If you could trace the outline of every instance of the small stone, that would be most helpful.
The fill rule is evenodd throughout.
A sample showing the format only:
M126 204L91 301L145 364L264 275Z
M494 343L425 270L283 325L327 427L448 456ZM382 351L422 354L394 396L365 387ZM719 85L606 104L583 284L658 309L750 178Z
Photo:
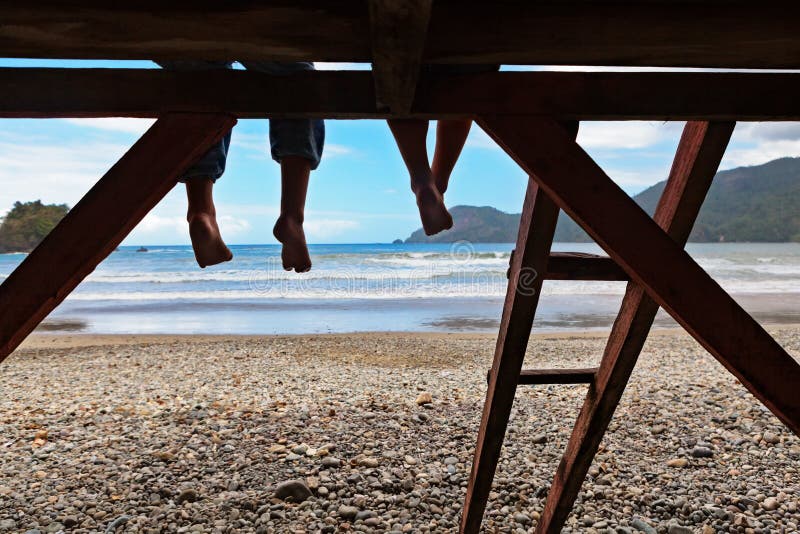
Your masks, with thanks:
M125 524L129 521L130 517L126 515L118 517L109 523L106 529L106 534L113 534L117 529Z
M646 533L644 534L657 534L657 530L649 524L639 517L635 517L631 522L631 526L636 529Z
M290 480L280 483L276 488L275 493L275 497L281 500L292 502L303 502L312 496L311 490L309 488L302 480Z
M52 522L45 527L45 532L51 533L55 533L61 531L63 531L65 528L63 524L58 522Z
M372 518L377 516L377 513L373 511L369 510L363 510L365 511L360 511L356 514L355 519L356 521L361 520Z
M651 428L651 434L655 435L659 435L663 433L666 429L665 426L661 425L656 425Z
M427 392L422 392L424 393L419 394L417 398L416 399L416 404L421 406L429 404L431 404L433 401L431 393Z
M534 444L543 444L547 442L547 435L543 433L541 434L534 435L531 441Z
M79 523L76 517L72 516L67 516L62 519L63 524L66 528L70 528L74 527L79 524Z
M692 449L690 453L692 457L697 458L708 458L713 457L713 451L707 447L697 446Z
M2 519L0 522L0 531L4 532L7 531L13 531L17 529L17 522L12 519Z
M341 461L337 458L330 456L326 456L322 458L320 463L323 468L337 468L341 466Z
M531 518L527 514L521 513L517 513L515 514L514 515L514 521L519 524L526 525L531 523Z
M359 511L356 507L352 506L342 505L338 509L338 514L342 519L349 520L354 520L356 517Z
M682 468L687 467L689 463L686 458L675 458L667 461L666 465L669 467L678 468Z
M704 525L702 529L702 534L715 534L715 529L709 525Z
M444 463L446 465L454 465L458 463L458 459L455 457L451 457L453 456L445 458Z
M679 525L673 524L668 527L668 534L693 534L693 529Z
M771 444L779 444L780 442L780 438L776 433L769 431L765 431L763 435L763 440L768 443Z
M779 507L779 503L775 497L771 497L766 499L761 503L761 507L765 510L770 511L774 511Z
M303 443L292 448L292 452L295 454L300 455L305 455L309 448L308 444Z
M180 505L185 502L194 502L198 500L199 496L197 492L193 489L189 488L190 489L185 489L181 491L176 499L176 503Z

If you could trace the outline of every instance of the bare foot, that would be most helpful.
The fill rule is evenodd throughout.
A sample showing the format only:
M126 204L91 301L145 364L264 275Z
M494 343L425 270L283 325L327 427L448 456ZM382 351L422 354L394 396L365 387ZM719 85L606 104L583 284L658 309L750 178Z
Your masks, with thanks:
M434 185L417 187L415 193L422 223L425 234L429 236L434 235L444 230L450 229L453 225L452 217L446 208L442 196Z
M273 235L283 244L281 255L284 269L288 271L294 270L299 273L308 272L311 268L311 261L302 224L296 220L285 216L280 216L273 229Z
M191 240L197 263L202 268L232 260L233 255L222 239L215 217L206 213L201 213L189 216L189 231Z

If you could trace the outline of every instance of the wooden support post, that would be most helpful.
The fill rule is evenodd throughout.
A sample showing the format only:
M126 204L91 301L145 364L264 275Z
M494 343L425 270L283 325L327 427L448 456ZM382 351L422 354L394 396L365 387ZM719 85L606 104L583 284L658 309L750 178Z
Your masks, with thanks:
M796 387L800 382L800 365L666 233L622 190L600 168L577 144L560 124L550 119L533 120L517 117L479 116L478 122L540 185L554 201L594 238L597 243L656 301L752 393L795 433L800 435L800 400Z
M152 208L174 187L180 174L228 132L237 120L225 114L176 114L167 114L158 120L126 154L116 163L0 286L0 362L12 352L25 338L103 259L107 257Z
M630 282L605 350L598 373L579 414L564 455L549 491L543 514L537 525L537 532L554 534L561 531L630 377L658 310L658 304L647 296L641 284ZM735 123L690 122L686 125L675 157L670 175L653 219L681 247L687 240L732 134Z
M492 368L466 498L461 527L462 532L478 532L498 461L514 398L527 346L544 277L539 274L546 272L548 259L559 211L550 198L531 180L529 184L522 213L520 225Z
M387 106L392 113L404 115L409 113L413 102L419 77L433 0L369 0L369 7L371 34L373 73L378 110Z

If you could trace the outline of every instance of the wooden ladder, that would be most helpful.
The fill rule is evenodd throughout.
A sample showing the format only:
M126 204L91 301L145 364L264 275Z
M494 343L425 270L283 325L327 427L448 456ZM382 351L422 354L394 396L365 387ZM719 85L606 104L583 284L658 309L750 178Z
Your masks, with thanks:
M559 209L532 177L527 190L516 246L510 261L509 282L493 365L488 374L488 388L461 525L461 533L479 532L517 387L521 384L589 384L588 392L550 489L536 532L541 533L560 532L579 492L580 488L629 379L659 307L636 282L629 281L620 311L615 321L599 367L587 369L522 369L523 362L543 280L629 280L628 275L610 258L601 256L550 252ZM685 244L734 129L734 122L689 122L684 129L667 184L653 218L677 244Z

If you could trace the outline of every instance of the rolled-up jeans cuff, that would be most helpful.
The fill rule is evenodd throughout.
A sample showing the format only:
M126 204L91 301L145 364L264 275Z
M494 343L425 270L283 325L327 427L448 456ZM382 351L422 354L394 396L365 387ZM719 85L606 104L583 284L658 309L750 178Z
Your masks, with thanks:
M317 168L321 160L324 145L325 131L324 121L312 119L272 119L270 123L270 141L272 158L279 164L284 156L295 156L304 158L310 162L312 171Z

